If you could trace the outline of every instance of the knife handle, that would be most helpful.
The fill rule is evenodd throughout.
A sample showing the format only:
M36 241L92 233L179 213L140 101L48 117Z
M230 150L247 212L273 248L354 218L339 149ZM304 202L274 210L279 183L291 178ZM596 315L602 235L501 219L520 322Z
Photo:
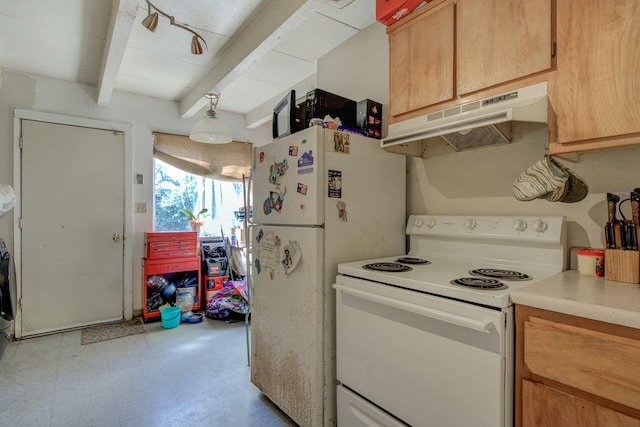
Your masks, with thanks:
M616 248L615 241L615 237L613 225L610 221L605 224L605 233L606 247L609 249L614 249Z
M636 225L640 225L640 194L634 190L630 194L630 200L632 216L632 223Z
M629 224L631 250L638 251L638 225L634 224Z
M615 245L614 243L614 248L618 249L622 249L622 240L621 223L617 222L613 224L614 235L614 239Z
M616 223L617 221L616 217L615 216L616 207L616 203L619 202L620 198L618 195L611 193L607 193L607 197L608 217L608 221L612 223Z

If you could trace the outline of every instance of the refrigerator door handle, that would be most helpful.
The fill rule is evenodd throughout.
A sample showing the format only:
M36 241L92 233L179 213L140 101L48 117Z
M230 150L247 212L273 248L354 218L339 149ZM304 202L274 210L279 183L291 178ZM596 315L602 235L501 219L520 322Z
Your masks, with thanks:
M490 333L492 321L480 321L468 318L458 315L414 304L380 295L352 288L343 285L333 284L334 289L338 290L356 297L396 308L402 310L411 312L422 316L431 318L453 324L485 333Z

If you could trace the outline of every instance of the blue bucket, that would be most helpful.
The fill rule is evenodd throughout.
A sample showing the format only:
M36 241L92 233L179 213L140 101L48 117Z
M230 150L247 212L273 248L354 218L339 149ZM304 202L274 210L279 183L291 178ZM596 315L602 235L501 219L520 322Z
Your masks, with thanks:
M176 328L180 323L181 306L176 306L174 307L161 308L159 309L161 316L162 327L166 329Z

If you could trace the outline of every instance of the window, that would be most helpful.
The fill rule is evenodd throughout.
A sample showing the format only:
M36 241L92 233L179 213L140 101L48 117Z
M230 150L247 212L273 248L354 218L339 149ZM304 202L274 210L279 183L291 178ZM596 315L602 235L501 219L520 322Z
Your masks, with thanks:
M191 174L168 164L156 158L155 162L154 197L154 231L191 231L188 218L180 209L185 208L196 214L204 208L209 209L203 218L204 224L200 232L200 236L229 236L232 229L242 226L242 219L239 214L244 210L242 183L220 181Z

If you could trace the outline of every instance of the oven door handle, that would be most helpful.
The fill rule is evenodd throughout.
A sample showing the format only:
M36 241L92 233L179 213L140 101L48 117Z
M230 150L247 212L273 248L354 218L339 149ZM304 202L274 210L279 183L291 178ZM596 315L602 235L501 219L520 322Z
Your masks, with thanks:
M490 333L490 329L492 325L492 321L479 321L455 314L421 306L392 298L352 288L342 285L334 284L333 287L338 290L350 295L389 306L423 316L428 317L485 333Z

